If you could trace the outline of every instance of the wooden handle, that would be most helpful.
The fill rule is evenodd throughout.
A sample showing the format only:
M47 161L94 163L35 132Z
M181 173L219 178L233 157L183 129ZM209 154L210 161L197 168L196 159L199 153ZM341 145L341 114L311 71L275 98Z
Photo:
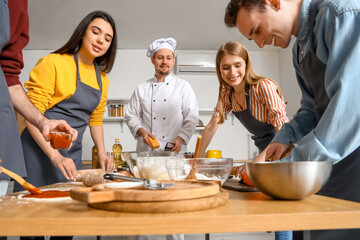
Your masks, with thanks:
M194 156L194 158L198 158L198 156L200 145L201 144L202 136L200 135L198 135L197 140L195 151Z
M1 166L0 167L5 174L6 174L18 182L18 183L22 185L26 182L22 177L15 173Z

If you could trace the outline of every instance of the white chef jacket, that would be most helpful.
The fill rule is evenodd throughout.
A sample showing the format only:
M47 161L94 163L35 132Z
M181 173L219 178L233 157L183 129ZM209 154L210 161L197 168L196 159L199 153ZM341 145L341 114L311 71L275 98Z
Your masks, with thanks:
M125 120L132 134L137 141L137 152L152 150L149 146L143 142L142 137L137 134L138 128L143 128L155 135L160 144L160 149L164 150L166 143L171 142L179 135L185 142L182 146L181 152L187 152L186 146L194 132L199 118L198 103L194 91L188 82L171 74L165 77L164 82L157 82L156 76L138 85L131 98L125 113Z

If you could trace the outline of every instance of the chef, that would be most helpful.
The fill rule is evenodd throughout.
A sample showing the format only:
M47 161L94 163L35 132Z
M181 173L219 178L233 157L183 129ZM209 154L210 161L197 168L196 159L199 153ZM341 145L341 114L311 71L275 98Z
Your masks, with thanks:
M198 103L194 91L188 82L173 75L171 72L175 62L174 52L177 44L175 39L171 38L162 38L156 40L150 44L146 55L150 57L155 69L155 73L154 77L138 85L134 91L125 114L125 121L134 137L137 141L137 152L151 150L148 137L156 138L160 144L160 149L164 149L167 143L173 143L172 151L181 152L187 152L186 146L193 134L199 118L198 111Z
M283 126L272 141L266 153L267 157L275 153L273 160L277 160L291 140L296 146L285 160L290 161L332 161L334 165L330 179L318 194L353 201L360 202L360 193L359 189L360 181L360 135L358 129L360 114L359 108L360 96L359 86L360 32L359 24L360 20L360 0L354 0L265 0L261 1L239 0L232 0L227 7L225 18L225 23L229 26L236 26L241 33L247 38L254 41L260 47L267 45L273 45L284 48L288 47L293 34L297 38L292 50L293 56L293 64L296 71L296 75L302 94L301 107L291 121ZM360 229L350 230L332 230L310 231L310 239L359 239Z

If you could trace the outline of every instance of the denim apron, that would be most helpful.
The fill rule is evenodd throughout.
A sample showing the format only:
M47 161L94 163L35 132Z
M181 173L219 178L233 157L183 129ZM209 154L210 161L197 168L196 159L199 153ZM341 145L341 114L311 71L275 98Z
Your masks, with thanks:
M243 125L253 136L251 137L254 141L256 146L259 150L261 152L266 148L273 138L275 136L276 132L274 128L271 124L264 123L257 120L256 118L252 116L250 108L250 104L249 91L250 85L246 83L245 86L246 108L246 110L238 112L232 112L236 117ZM232 89L229 96L230 104L232 104L231 97L233 93L233 89Z
M74 58L77 68L77 87L74 94L69 98L57 104L50 109L46 110L44 114L48 119L64 119L70 126L78 131L78 135L77 139L69 150L59 150L61 155L72 159L76 165L76 169L82 169L82 143L83 135L87 127L90 116L100 102L102 90L102 84L100 72L96 64L95 67L96 75L100 90L95 89L81 81L79 70L77 53ZM42 186L66 181L66 179L58 168L53 165L51 161L38 145L32 137L28 129L25 129L21 135L21 139L23 146L25 161L28 173L27 181L36 186ZM19 184L13 189L17 191L22 190Z
M360 183L360 148L358 148L346 158L334 165L329 181L326 184L317 194L331 197L353 201L360 202L360 193L359 189ZM316 120L319 121L327 106L330 100L325 90L324 84L326 65L319 60L314 52L312 47L310 47L310 51L299 64L305 83L310 91L314 98L314 107ZM329 240L333 239L335 240L344 239L349 240L353 239L356 240L360 239L360 229L355 229L353 230L328 230L310 231L311 239L322 240L320 239ZM315 19L317 12L317 0L311 2L309 18L309 35L310 43L313 43L313 30L315 23Z
M26 177L26 172L20 139L19 135L19 131L17 126L17 122L11 98L8 88L4 73L0 67L0 121L1 125L0 130L0 159L2 159L1 165L10 170L15 172L21 176ZM10 39L10 23L8 5L8 0L0 0L0 53L6 45ZM7 180L10 178L5 174L0 174L0 180Z

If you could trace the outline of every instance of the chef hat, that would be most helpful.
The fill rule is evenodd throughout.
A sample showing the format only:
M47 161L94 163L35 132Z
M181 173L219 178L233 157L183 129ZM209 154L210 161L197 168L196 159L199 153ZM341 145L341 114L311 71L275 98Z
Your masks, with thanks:
M169 49L174 53L177 43L175 39L173 38L161 38L154 41L154 42L149 45L148 50L146 55L149 57L153 57L156 52L161 49Z

